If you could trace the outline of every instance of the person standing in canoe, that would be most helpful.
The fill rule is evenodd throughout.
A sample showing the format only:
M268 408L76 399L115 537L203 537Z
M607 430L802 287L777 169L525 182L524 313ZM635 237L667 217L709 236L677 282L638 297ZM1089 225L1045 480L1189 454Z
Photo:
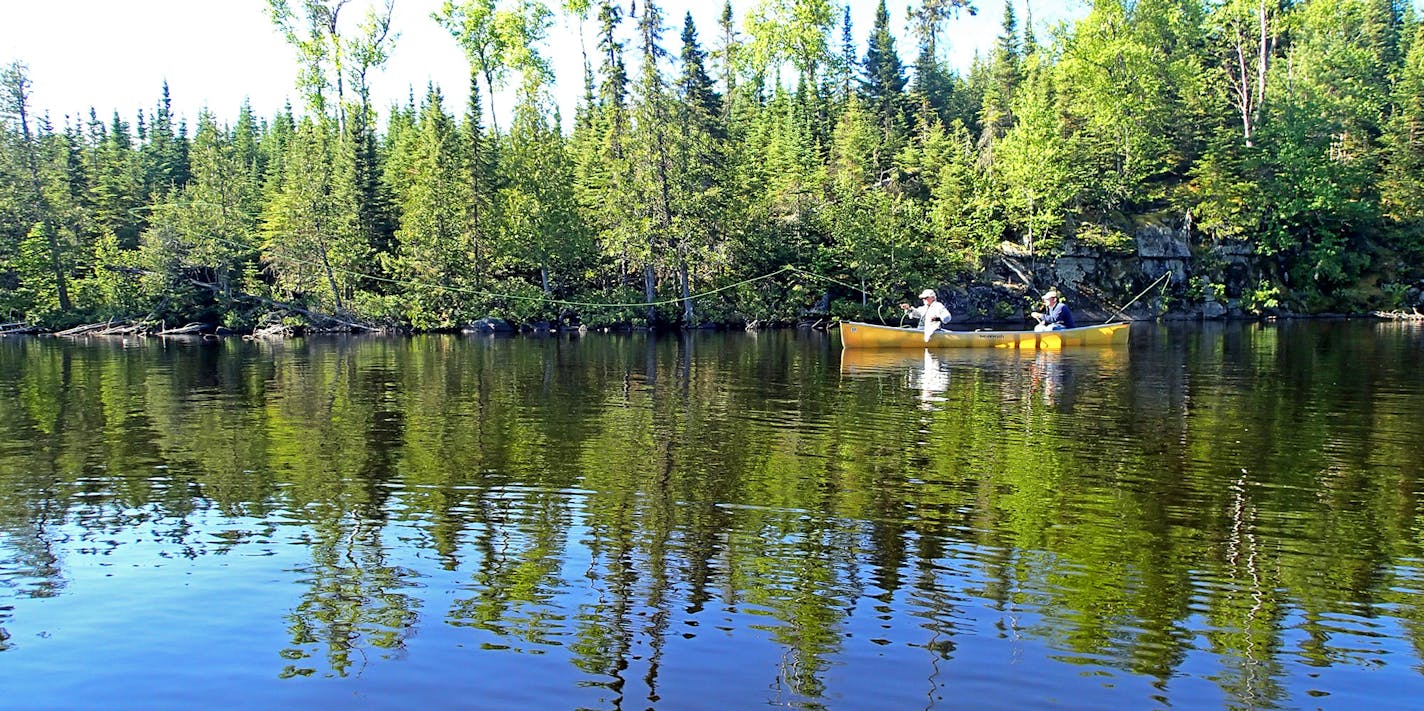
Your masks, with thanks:
M1067 328L1074 328L1076 325L1070 309L1060 301L1060 296L1056 290L1050 290L1042 296L1048 312L1032 312L1032 316L1040 322L1035 327L1035 331L1042 331L1059 330Z
M920 319L925 329L929 330L931 323L937 329L943 329L947 327L952 318L952 314L942 303L937 301L936 293L930 289L924 289L918 297L924 302L922 306L912 308L906 303L899 304L903 311L910 315Z

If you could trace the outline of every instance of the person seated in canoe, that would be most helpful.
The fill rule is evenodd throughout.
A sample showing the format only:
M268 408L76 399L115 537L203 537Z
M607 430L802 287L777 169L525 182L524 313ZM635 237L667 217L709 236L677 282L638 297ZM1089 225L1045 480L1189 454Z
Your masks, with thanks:
M1044 331L1059 330L1067 328L1074 328L1076 325L1070 309L1060 301L1060 294L1055 290L1051 290L1043 295L1043 301L1047 308L1047 312L1032 312L1032 316L1039 322L1035 327L1035 331Z
M907 314L919 319L927 330L931 323L937 329L946 329L952 318L952 314L942 303L937 301L936 293L930 289L924 289L918 297L924 302L922 306L912 308L906 302L899 305Z

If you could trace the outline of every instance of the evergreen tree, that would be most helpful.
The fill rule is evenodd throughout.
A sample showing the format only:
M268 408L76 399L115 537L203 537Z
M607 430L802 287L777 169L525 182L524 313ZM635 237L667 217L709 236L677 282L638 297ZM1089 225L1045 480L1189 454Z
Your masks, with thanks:
M240 290L251 265L255 265L258 246L256 239L258 186L252 182L250 169L237 149L231 132L217 125L213 116L205 110L200 116L192 152L192 179L165 201L156 205L155 221L161 226L144 232L142 264L150 270L149 288L155 300L176 293L189 294L189 300L211 303L214 298L220 312L232 312L232 300ZM208 293L194 292L193 280L212 286Z
M1384 168L1381 183L1381 206L1395 233L1394 244L1407 263L1419 264L1424 261L1424 26L1416 25L1398 80L1393 89L1393 109L1382 136Z
M903 139L905 128L905 92L906 82L902 63L895 49L894 38L890 31L888 11L884 0L879 1L867 51L862 63L863 74L862 89L866 101L874 115L882 133L884 148L876 157L876 165L882 177L887 177L895 154Z
M994 144L993 183L1002 214L999 235L985 234L991 238L1000 237L1006 228L1015 232L1021 243L1033 253L1042 253L1059 242L1070 213L1070 203L1087 191L1096 177L1076 162L1069 117L1064 115L1053 69L1040 65L1038 56L1028 59L1027 77L1017 91L1013 109L1018 121Z
M945 121L950 117L954 86L939 57L938 40L944 24L963 10L971 15L977 14L977 9L967 0L922 0L917 8L912 6L910 14L919 43L919 54L916 61L911 93L917 95Z
M485 134L477 79L472 72L467 112L461 128L464 162L463 168L468 192L468 202L464 225L463 240L470 257L474 288L482 291L491 258L492 226L496 224L495 201L498 189L496 143Z
M504 243L499 251L505 258L504 268L513 274L530 271L537 277L538 293L552 298L571 289L579 265L586 263L589 249L583 228L578 218L573 187L573 172L559 128L552 119L556 117L539 72L525 72L506 149L501 151L499 205ZM547 318L555 315L545 307L530 309L528 301L510 305L512 315L521 318ZM508 293L518 290L512 287L500 290Z
M47 202L41 170L41 142L44 132L44 125L32 130L30 109L31 83L27 66L19 62L13 62L0 73L0 115L17 128L19 162L23 176L18 182L23 199L31 206L24 216L24 225L28 225L30 247L23 244L17 251L17 260L38 263L42 260L47 264L57 308L63 313L71 309L67 271L59 234ZM25 261L26 252L35 256ZM45 254L40 257L41 241ZM21 267L17 271L27 271Z
M143 191L145 196L159 195L179 189L187 182L189 169L187 163L188 148L185 139L174 126L169 89L166 80L162 88L162 96L154 112L149 118L141 149L143 177Z
M1012 106L1020 78L1020 66L1021 60L1017 32L1017 22L1012 2L1005 2L1001 33L996 44L989 67L989 80L985 88L979 120L981 131L978 147L986 163L993 163L994 143L1012 127L1014 121Z
M722 103L705 68L705 55L698 42L696 28L690 11L684 18L681 57L682 71L678 82L673 124L681 129L672 138L671 225L679 288L684 304L682 317L684 324L696 321L690 297L694 265L701 265L704 271L716 264L717 246L725 234L719 218L724 213L725 193L720 184L725 180L725 149L726 131L722 121Z
M291 298L312 299L317 306L343 313L353 295L362 269L369 269L369 245L356 224L355 187L351 180L350 153L341 150L340 129L331 117L305 117L297 124L284 153L275 191L262 212L263 255L280 291Z
M631 123L628 104L628 78L624 56L624 44L618 34L622 13L620 6L608 0L599 2L599 48L601 56L600 81L591 129L582 143L588 148L579 152L579 201L605 255L613 260L613 280L619 288L626 285L634 263L636 234L633 228L635 220L635 200L629 187L633 182L632 164L629 148Z
M853 36L853 28L849 3L843 7L838 58L834 65L836 86L838 91L837 100L841 107L845 106L854 92L857 69L859 65L856 47Z
M138 245L138 237L146 221L140 215L146 213L144 159L135 147L127 125L116 112L96 151L95 170L90 188L93 201L95 222L101 231L108 231L116 236L121 247L131 249Z
M730 100L736 88L739 59L738 54L740 47L734 23L734 16L731 1L725 0L718 22L719 34L719 43L713 55L722 82L722 95L728 99L723 106L725 112L730 109Z
M463 275L475 256L465 247L468 227L466 206L472 201L461 149L461 136L453 118L444 110L441 92L432 86L424 100L410 153L402 163L413 178L398 196L401 204L401 225L396 234L399 246L392 272L407 283L403 288L405 316L418 329L453 325L469 315L465 304L467 297L458 290L467 283Z
M669 88L659 65L668 54L660 44L663 29L661 10L653 1L647 0L637 25L640 45L640 77L636 99L635 150L632 155L635 181L630 187L636 194L636 222L640 234L630 251L642 265L645 298L649 304L646 317L651 326L657 319L656 308L650 304L656 299L657 271L664 259L672 226L673 155L670 125L673 115Z
M721 98L715 90L713 81L706 69L706 55L701 48L692 14L688 12L685 16L681 38L682 47L680 58L682 73L678 83L680 97L688 106L683 118L688 121L706 125L710 128L721 116Z

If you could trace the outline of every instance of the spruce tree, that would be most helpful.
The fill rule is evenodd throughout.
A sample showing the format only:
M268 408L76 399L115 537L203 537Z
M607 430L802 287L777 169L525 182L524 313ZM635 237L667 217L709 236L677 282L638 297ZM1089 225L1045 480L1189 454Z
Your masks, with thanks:
M1001 33L996 43L989 66L989 79L984 92L979 120L981 131L979 139L979 149L986 163L993 163L994 144L1014 125L1013 106L1015 94L1021 78L1021 61L1016 17L1011 2L1005 2Z
M25 216L25 224L31 227L30 234L43 241L57 306L62 313L72 309L64 256L56 226L46 199L41 169L41 144L45 131L43 122L35 129L31 124L30 102L32 85L26 64L15 61L0 72L1 108L0 114L16 123L20 160L24 177L20 183L30 207Z
M969 0L921 0L919 6L911 8L910 15L919 43L919 54L916 61L911 93L921 97L920 101L925 102L945 121L950 115L954 86L939 57L938 39L944 23L962 11L972 15L977 14L977 10Z
M635 148L632 154L635 180L631 187L637 192L637 223L643 232L633 249L642 263L644 297L649 304L646 315L649 326L657 320L656 308L650 304L656 299L657 274L671 232L672 212L671 198L672 184L671 107L667 84L659 65L668 53L660 44L663 29L661 9L650 0L644 3L637 26L640 45L640 75L636 99Z
M463 274L473 256L464 246L467 229L467 206L471 197L460 149L461 137L453 118L445 111L441 91L431 86L422 105L408 166L414 178L398 198L401 203L401 223L396 235L399 247L393 272L407 284L403 287L405 316L417 328L449 326L470 315L462 305L466 297L458 289L466 283Z
M1384 166L1381 182L1381 207L1390 224L1394 245L1416 265L1424 261L1424 26L1416 26L1398 78L1393 88L1393 107L1382 137Z
M879 1L866 55L862 62L863 79L862 86L863 95L881 130L884 147L876 156L876 166L883 177L888 177L895 153L902 141L905 129L905 95L906 80L902 63L895 48L894 38L890 31L888 11L884 0Z

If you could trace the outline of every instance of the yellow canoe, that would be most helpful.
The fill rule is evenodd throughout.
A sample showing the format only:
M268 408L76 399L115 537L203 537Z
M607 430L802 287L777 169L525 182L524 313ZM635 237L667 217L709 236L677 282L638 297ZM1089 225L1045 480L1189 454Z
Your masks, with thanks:
M921 329L888 326L856 322L841 322L840 329L843 348L997 348L1037 350L1054 350L1067 347L1127 345L1129 335L1129 324L1125 322L1080 327L1054 331L935 331L927 342Z

